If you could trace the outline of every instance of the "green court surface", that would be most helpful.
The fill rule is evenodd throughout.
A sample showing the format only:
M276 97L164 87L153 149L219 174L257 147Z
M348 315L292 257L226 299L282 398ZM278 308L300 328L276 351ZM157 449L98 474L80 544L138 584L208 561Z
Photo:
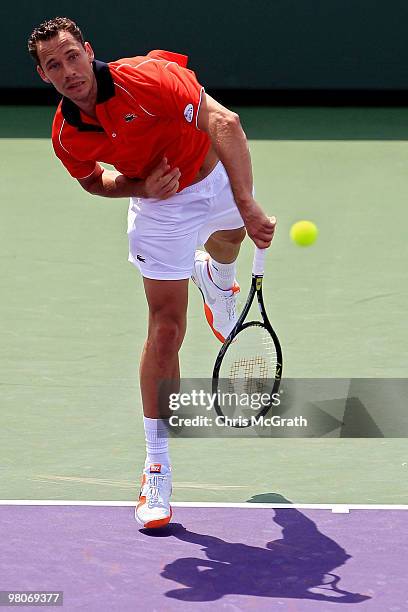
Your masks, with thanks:
M66 172L54 155L49 138L51 109L1 107L0 112L1 213L0 246L1 284L0 321L0 495L1 499L136 500L144 448L137 364L145 335L147 311L139 273L127 261L126 200L110 200L89 196ZM401 109L291 109L242 109L242 119L250 141L258 201L279 220L277 234L268 256L264 289L268 311L283 345L286 377L406 377L408 372L407 281L408 171L407 110ZM261 493L278 493L295 503L407 504L408 453L405 439L319 439L172 440L175 501L241 502ZM192 284L190 294L188 333L180 355L183 377L210 378L219 345L204 321L201 296ZM298 248L289 241L290 224L302 218L312 219L320 229L319 241L309 249ZM239 277L244 297L250 282L252 246L247 239L239 258Z

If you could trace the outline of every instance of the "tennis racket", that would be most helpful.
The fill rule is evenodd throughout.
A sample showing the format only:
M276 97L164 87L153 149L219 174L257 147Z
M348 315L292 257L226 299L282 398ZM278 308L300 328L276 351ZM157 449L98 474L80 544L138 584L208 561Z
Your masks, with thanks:
M217 357L213 371L212 390L215 399L214 408L218 416L224 417L226 425L237 427L247 427L254 424L252 417L258 419L265 416L275 403L278 394L282 373L283 362L280 342L267 316L262 292L266 249L260 249L256 247L253 261L252 280L247 300L235 326L224 343ZM256 296L261 320L251 320L249 313ZM225 396L229 401L225 402Z

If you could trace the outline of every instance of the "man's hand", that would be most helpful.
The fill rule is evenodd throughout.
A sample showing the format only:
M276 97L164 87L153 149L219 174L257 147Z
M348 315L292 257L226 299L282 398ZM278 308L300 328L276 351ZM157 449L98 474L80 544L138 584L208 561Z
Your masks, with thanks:
M179 181L181 174L177 167L172 169L171 172L166 158L163 158L159 164L155 167L149 176L145 179L144 184L145 197L159 199L167 199L176 193L179 187Z
M245 209L240 211L244 221L248 236L252 239L256 246L261 249L269 247L273 238L277 221L275 217L267 217L258 203L254 199Z
M85 190L94 195L113 198L130 197L165 199L175 194L179 187L179 181L181 174L177 167L171 170L166 158L163 158L160 163L156 166L145 180L129 178L115 170L109 170L104 168L98 163L95 164L95 169L93 173L84 179L78 179L78 181Z

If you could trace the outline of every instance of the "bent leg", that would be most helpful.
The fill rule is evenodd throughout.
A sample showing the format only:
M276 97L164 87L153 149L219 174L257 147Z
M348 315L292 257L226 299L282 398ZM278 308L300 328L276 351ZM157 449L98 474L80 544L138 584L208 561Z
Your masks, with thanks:
M245 229L241 227L234 229L220 230L213 232L205 242L206 253L197 250L195 256L193 280L200 290L204 300L204 310L207 321L216 337L223 343L237 322L236 295L240 288L235 279L236 267L236 261L240 248L241 243L245 236Z
M236 270L236 263L241 244L246 234L244 226L239 228L227 230L220 230L212 233L206 242L205 247L210 256L208 260L208 269L211 279L218 288L222 290L229 290L234 287Z
M231 264L237 259L241 244L245 237L246 234L245 227L229 230L220 230L215 232L209 237L204 246L214 260L220 263Z

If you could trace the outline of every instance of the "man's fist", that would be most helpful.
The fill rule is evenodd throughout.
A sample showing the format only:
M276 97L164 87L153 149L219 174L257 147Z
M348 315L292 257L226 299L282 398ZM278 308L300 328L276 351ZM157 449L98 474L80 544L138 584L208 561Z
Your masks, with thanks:
M258 203L253 199L251 204L244 212L240 211L244 221L248 236L251 238L257 247L263 249L269 247L273 238L277 221L275 217L267 217Z
M173 168L171 171L166 158L163 158L159 164L154 168L148 177L144 180L145 198L166 199L175 194L179 187L179 181L181 174L178 168Z

